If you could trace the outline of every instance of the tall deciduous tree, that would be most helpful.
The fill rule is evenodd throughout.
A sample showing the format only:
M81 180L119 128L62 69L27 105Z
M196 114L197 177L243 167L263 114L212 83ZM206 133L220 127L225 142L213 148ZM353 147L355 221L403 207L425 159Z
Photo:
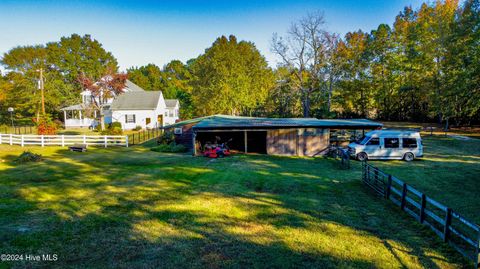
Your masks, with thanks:
M218 113L224 113L234 115L245 114L249 115L253 113L255 109L264 104L269 91L274 85L274 76L265 59L256 48L253 43L242 41L238 42L235 36L226 37L222 36L216 40L210 48L206 49L205 53L199 56L191 65L191 69L193 77L192 84L193 88L192 95L193 101L199 115L206 115Z
M105 74L110 71L114 72L118 71L118 64L116 59L112 54L112 53L105 50L100 42L88 35L81 36L77 34L73 34L68 37L63 37L57 42L51 42L46 45L47 57L48 63L55 69L62 73L64 79L70 83L74 83L81 74L89 77L95 80L99 80Z
M328 59L333 53L328 50L333 51L337 43L334 36L329 34L324 28L324 17L322 13L318 12L309 14L305 17L293 23L287 33L287 37L280 37L275 33L272 39L272 51L278 55L282 60L282 65L294 71L296 78L296 88L300 93L302 100L304 117L310 117L311 102L312 94L320 90L326 83L325 79L329 80L333 78L333 64L329 65ZM328 99L332 96L328 94ZM325 72L326 69L331 71Z
M69 37L62 37L60 41L49 43L45 45L25 46L15 47L3 55L1 63L7 71L7 75L9 83L0 87L11 87L7 94L4 104L13 107L25 117L38 113L40 102L40 96L38 90L39 68L43 69L45 81L45 102L47 113L56 115L61 107L79 102L81 88L77 81L78 76L82 73L96 80L109 70L117 70L117 62L111 53L106 51L99 42L87 35L82 37L74 33Z

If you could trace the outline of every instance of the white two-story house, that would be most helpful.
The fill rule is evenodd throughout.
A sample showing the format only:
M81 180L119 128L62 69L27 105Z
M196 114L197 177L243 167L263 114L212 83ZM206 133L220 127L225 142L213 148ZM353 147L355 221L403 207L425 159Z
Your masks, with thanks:
M121 122L123 130L128 130L133 129L139 126L144 129L147 128L156 128L175 123L179 118L179 113L180 105L178 99L164 99L163 95L161 91L146 91L137 85L126 79L125 88L122 94L107 99L102 106L103 110L105 124L116 122ZM89 90L86 90L81 93L82 103L61 109L64 114L64 123L66 128L80 127L93 128L99 125L99 111L95 109L91 102L95 98Z

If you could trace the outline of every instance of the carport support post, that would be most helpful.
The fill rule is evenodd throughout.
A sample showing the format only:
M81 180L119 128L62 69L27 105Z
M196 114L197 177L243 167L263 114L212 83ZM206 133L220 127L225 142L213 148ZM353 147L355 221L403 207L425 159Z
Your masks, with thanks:
M248 152L247 145L247 132L245 129L244 134L244 148L246 154Z
M196 133L194 130L192 133L192 155L195 156L196 156Z

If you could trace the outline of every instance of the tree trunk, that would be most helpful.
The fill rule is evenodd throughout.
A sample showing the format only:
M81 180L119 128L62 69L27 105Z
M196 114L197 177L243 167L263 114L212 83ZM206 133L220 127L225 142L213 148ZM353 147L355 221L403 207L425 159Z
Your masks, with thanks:
M304 91L303 109L303 112L304 118L309 118L310 116L310 92L308 91Z
M327 102L327 112L330 113L331 109L332 90L333 88L333 79L331 75L330 74L329 83L328 97Z
M105 118L104 113L102 105L99 110L100 115L99 119L100 117L100 124L102 132L104 129L105 131Z

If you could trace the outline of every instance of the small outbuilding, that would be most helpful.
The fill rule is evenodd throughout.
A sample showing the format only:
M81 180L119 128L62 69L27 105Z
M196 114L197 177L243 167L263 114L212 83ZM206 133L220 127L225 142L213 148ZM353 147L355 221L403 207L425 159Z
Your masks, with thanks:
M229 141L229 147L233 150L248 153L256 153L274 155L305 156L313 156L322 155L330 145L330 129L358 129L369 130L381 128L383 124L364 119L326 119L304 118L268 118L215 115L178 122L164 128L174 131L176 143L184 145L191 149L194 155L199 154L206 143L221 143Z

